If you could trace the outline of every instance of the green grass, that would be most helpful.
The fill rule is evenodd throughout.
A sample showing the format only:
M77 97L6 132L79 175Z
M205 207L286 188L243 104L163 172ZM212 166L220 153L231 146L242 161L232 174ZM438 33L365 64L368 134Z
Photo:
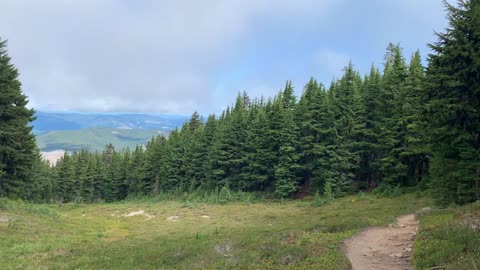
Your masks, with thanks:
M152 202L123 202L110 204L49 206L28 204L4 200L0 202L0 217L7 218L9 222L0 222L0 269L280 269L349 269L350 265L342 250L343 241L364 227L392 223L397 216L415 211L431 203L428 199L417 198L411 194L393 198L379 198L367 194L344 198L320 207L314 207L310 201L258 202L254 203L232 202L221 205L198 203L186 205L180 201ZM148 220L146 216L124 217L128 212L143 210L154 217ZM179 216L179 221L166 220L172 216ZM210 219L201 216L208 215Z
M137 129L133 130L104 128L89 128L89 129L58 131L52 131L37 135L37 144L42 151L64 150L73 151L85 148L91 150L103 150L107 144L112 143L115 147L115 148L120 150L127 147L131 149L138 145L145 145L152 137L159 134L157 130L143 130Z
M421 218L420 225L420 229L415 242L414 255L414 264L417 269L426 269L434 267L441 269L461 270L465 269L480 269L480 202L460 207L451 207L447 209L438 209Z

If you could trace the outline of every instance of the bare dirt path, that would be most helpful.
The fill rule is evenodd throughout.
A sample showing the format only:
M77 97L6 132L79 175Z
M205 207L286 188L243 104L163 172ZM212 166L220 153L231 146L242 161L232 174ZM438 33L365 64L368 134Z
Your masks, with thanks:
M418 223L413 214L399 217L395 225L390 225L387 227L375 227L367 229L345 241L345 249L353 270L369 270L377 269L400 270L412 269L410 262L410 258L412 254L413 246L413 241L416 234Z

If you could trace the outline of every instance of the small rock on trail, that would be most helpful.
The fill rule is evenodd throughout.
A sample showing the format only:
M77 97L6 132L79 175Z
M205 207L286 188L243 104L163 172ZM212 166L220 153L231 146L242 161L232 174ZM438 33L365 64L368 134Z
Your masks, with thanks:
M412 254L413 246L413 241L416 234L418 223L413 214L399 217L395 225L386 227L375 227L367 229L345 241L345 249L347 256L350 261L353 270L372 270L377 269L400 270L407 270L412 269L410 262L410 258Z

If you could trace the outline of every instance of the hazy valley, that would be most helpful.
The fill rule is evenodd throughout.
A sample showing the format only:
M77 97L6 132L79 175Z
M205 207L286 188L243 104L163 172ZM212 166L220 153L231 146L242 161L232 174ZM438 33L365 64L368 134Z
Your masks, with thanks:
M63 155L64 151L71 152L86 149L92 151L103 151L106 145L111 144L117 149L121 150L126 148L133 149L138 145L145 145L151 138L160 135L168 136L169 132L182 125L188 118L187 116L162 114L105 114L83 113L61 113L37 112L35 121L33 122L34 132L36 134L37 144L43 154L50 162L54 162Z

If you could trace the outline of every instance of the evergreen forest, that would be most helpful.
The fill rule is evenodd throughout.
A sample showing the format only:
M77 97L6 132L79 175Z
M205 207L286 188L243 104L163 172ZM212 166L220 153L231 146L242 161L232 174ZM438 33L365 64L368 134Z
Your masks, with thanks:
M280 198L295 198L309 195L332 196L336 198L364 191L374 191L390 196L409 188L431 192L438 205L465 204L480 199L480 0L468 0L455 5L446 4L450 26L436 35L437 41L429 45L431 52L424 63L419 51L405 56L400 44L389 44L384 53L384 64L373 65L367 74L359 74L353 62L346 66L341 77L326 85L312 78L304 85L301 96L295 96L294 86L288 80L275 97L251 97L245 92L239 93L235 101L219 115L202 116L195 112L188 121L165 136L153 137L146 146L138 146L134 149L117 149L108 144L102 152L80 151L68 153L54 165L41 160L30 123L34 116L34 110L26 108L28 101L21 89L19 73L8 55L6 40L0 40L0 196L47 203L79 202L88 203L117 201L136 196L156 196L160 194L217 193L222 191L263 193Z

